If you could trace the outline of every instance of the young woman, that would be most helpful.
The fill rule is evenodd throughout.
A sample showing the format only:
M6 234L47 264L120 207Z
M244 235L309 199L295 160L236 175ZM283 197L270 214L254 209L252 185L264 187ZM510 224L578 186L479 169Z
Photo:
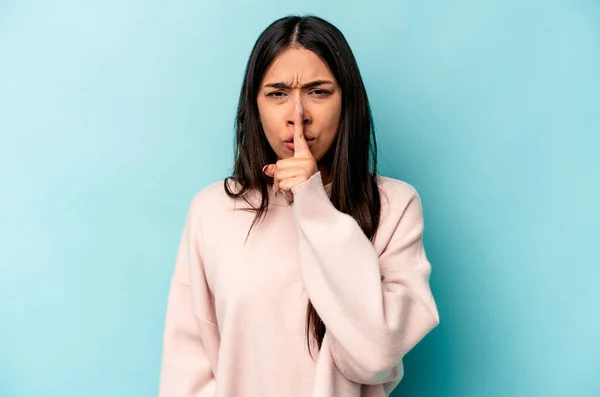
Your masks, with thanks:
M238 107L234 175L201 190L191 201L176 261L166 317L160 387L160 397L331 397L388 396L403 376L402 357L440 322L429 284L431 268L422 245L423 222L421 202L416 190L405 182L377 175L375 134L367 96L355 59L341 31L321 18L312 16L283 18L274 22L259 36L248 61Z

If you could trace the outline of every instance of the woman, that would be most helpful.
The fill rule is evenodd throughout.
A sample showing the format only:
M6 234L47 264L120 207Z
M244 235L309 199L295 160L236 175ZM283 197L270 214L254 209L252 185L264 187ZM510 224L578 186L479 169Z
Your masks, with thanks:
M177 256L166 317L160 387L160 397L194 397L387 396L403 376L402 357L440 322L429 284L430 266L422 246L423 223L421 202L415 189L402 181L377 175L375 138L367 95L354 57L341 31L322 19L311 16L279 18L259 36L250 56L239 101L234 172L230 178L204 188L192 199Z

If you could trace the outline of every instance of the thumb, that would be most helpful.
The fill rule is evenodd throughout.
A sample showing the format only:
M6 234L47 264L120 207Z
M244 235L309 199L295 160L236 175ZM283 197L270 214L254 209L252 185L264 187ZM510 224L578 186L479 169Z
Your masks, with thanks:
M274 177L275 170L276 166L275 164L268 164L263 167L263 173L268 176L273 177Z

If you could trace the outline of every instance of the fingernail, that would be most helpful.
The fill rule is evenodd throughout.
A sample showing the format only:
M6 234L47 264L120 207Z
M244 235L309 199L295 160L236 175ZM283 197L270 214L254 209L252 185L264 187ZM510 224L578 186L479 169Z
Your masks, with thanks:
M266 165L262 168L262 172L265 173L265 171L268 166L269 165Z
M304 111L304 109L303 104L301 100L299 100L298 107L298 112L302 115Z

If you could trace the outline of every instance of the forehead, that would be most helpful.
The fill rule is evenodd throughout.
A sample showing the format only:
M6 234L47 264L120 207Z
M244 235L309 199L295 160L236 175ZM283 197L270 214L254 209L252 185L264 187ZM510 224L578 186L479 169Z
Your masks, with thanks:
M295 82L299 82L308 81L319 78L327 78L335 80L328 66L313 52L303 48L289 48L276 57L267 70L263 79L267 84L274 81Z

